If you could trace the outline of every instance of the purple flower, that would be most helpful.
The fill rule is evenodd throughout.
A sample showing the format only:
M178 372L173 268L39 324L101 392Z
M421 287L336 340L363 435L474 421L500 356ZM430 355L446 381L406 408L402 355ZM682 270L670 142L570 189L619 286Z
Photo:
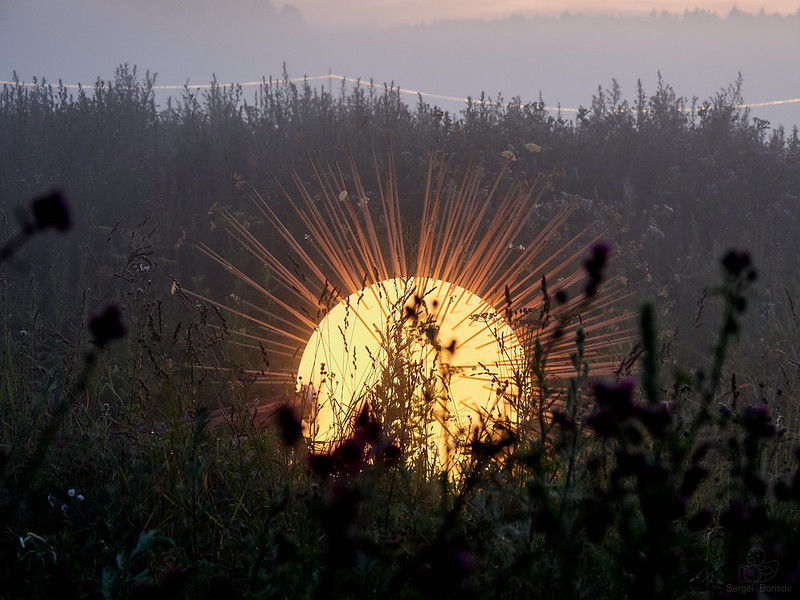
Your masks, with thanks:
M384 448L382 454L382 458L386 466L389 467L396 465L399 461L401 456L401 450L399 446L395 443L391 443Z
M771 422L769 412L767 408L763 406L758 406L754 407L747 407L742 418L742 424L748 435L755 439L766 438L772 437L775 433L775 429Z
M636 407L636 415L641 423L645 426L651 435L658 438L663 436L672 421L672 418L668 409L664 404L658 405L647 405Z
M355 473L360 471L365 464L366 457L365 455L366 445L361 436L354 436L340 443L333 452L333 457L335 468L341 472L348 473Z
M119 308L110 304L102 314L91 319L89 323L89 327L94 339L95 344L101 348L107 345L108 343L125 335L126 329L121 321L121 314Z
M302 425L300 421L297 417L294 410L289 405L283 405L275 413L276 422L281 440L284 445L290 447L294 446L302 437Z
M738 275L748 267L751 265L751 258L748 252L744 251L740 252L735 250L729 250L722 259L723 266L728 273L734 276Z
M599 242L592 247L592 255L583 264L589 278L585 290L586 295L591 297L595 295L600 284L603 280L603 270L606 264L611 248L606 242Z
M41 230L52 228L62 232L68 231L71 226L70 212L65 199L61 192L56 190L44 196L35 199L32 204L32 210L35 221L35 228Z
M374 416L369 403L365 403L356 420L355 427L356 432L368 442L373 445L380 440L381 428L380 424Z
M614 385L610 385L602 382L595 384L594 389L594 393L598 408L612 413L621 419L625 419L631 416L633 412L632 395L634 386L632 380L626 380Z
M552 423L560 428L564 430L568 430L573 431L576 429L576 424L564 411L560 410L554 410L552 414Z
M325 478L331 476L335 470L335 462L331 454L325 453L310 453L308 458L310 470L314 475Z

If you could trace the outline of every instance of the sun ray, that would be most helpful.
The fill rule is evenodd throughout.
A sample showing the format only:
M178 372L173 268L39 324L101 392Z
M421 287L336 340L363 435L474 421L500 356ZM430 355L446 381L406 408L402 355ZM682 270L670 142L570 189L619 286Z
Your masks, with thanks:
M628 294L620 280L609 280L604 296L591 300L578 291L583 277L581 260L597 238L591 223L568 235L566 227L578 204L567 203L526 242L527 226L540 204L544 187L541 176L527 181L509 177L511 161L506 161L488 184L480 168L470 160L456 181L452 178L451 155L434 151L427 166L416 243L407 245L396 165L390 139L388 158L381 163L371 141L373 182L361 177L353 151L346 145L344 164L328 164L316 153L309 156L311 183L292 172L293 194L276 178L278 192L305 232L303 241L254 188L250 198L275 236L269 244L227 210L221 213L230 236L275 278L268 284L202 243L197 248L254 293L230 306L199 293L186 292L243 322L231 330L233 347L258 353L263 364L274 360L278 368L241 370L260 384L296 382L303 405L310 406L309 434L313 443L331 444L342 438L363 402L384 403L388 388L410 377L407 391L424 413L425 440L436 440L441 461L449 453L457 431L469 431L479 419L519 420L505 395L515 393L515 375L529 361L533 340L547 340L547 373L557 381L574 374L574 332L581 326L585 334L584 357L595 371L614 370L613 349L632 340L628 313L618 308ZM294 269L277 257L275 243L290 250ZM565 302L552 303L553 291L571 292ZM400 358L402 369L387 379L387 370Z

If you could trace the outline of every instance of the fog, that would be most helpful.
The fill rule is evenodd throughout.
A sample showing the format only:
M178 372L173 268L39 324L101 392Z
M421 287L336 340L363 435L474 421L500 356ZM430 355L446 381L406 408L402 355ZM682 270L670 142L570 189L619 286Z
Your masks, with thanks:
M291 5L299 8L311 23L328 26L336 26L358 24L373 24L378 21L394 24L414 24L450 19L457 15L461 18L477 19L481 18L496 19L518 14L527 16L540 15L554 16L565 12L591 14L646 15L654 10L678 13L699 8L722 15L728 14L734 7L754 13L763 11L771 13L794 14L800 6L796 0L687 0L493 0L489 2L478 0L394 0L280 0L274 3L280 6Z
M754 591L789 598L800 583L800 73L800 12L774 0L773 14L759 12L759 0L733 12L728 0L699 0L709 11L683 12L683 0L606 0L611 14L600 14L595 0L0 0L0 598L232 598L539 598L543 600L718 597ZM571 108L558 120L538 105L464 105L480 94ZM383 81L428 94L418 105L416 93L380 92ZM313 75L314 92L278 80ZM749 120L740 104L784 100L752 111ZM375 94L363 93L351 78L374 83ZM648 13L651 1L677 13Z
M369 26L346 19L321 21L313 2L300 3L307 16L291 5L279 7L255 0L216 2L85 0L67 3L50 0L0 3L0 78L9 79L14 69L24 81L41 75L52 81L93 83L97 76L110 78L116 65L126 62L158 73L158 84L206 83L214 73L221 82L247 81L281 73L284 62L291 76L333 73L395 83L405 88L461 97L502 93L506 99L519 95L523 101L536 100L540 93L548 104L570 107L589 104L598 84L607 86L615 77L627 97L632 98L638 78L652 91L659 73L681 95L705 99L743 74L745 102L757 102L800 97L800 71L795 67L800 53L800 12L786 15L752 14L736 11L721 16L710 12L616 16L563 15L531 17L513 16L497 20L441 20L426 24L392 24L396 19ZM752 115L789 126L800 123L800 103L752 110ZM460 103L443 102L446 109L460 110Z

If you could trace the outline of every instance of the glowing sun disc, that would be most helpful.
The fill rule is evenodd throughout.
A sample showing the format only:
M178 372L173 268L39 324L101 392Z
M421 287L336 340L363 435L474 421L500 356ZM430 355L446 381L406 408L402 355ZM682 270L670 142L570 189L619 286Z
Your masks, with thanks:
M424 372L437 374L435 419L429 425L430 450L438 452L441 462L456 431L469 432L481 421L514 420L514 412L496 388L508 380L514 363L522 354L516 335L502 317L480 297L461 287L444 281L421 278L396 278L375 283L350 296L327 313L313 333L304 350L298 370L298 386L316 406L316 414L309 435L314 442L333 443L350 428L364 401L370 401L391 359L398 341L390 331L401 331L407 354ZM417 389L414 394L421 398L423 389Z

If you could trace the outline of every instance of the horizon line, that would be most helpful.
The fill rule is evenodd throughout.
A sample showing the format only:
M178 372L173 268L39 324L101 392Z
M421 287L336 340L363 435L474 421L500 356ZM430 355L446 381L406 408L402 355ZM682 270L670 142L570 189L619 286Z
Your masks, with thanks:
M489 106L526 106L521 102L502 102L489 99L476 99L471 96L454 96L404 88L384 82L376 83L373 78L365 79L329 73L330 74L278 79L262 76L262 80L252 81L221 83L214 81L204 84L155 84L150 87L154 90L199 90L203 89L265 86L292 83L306 83L312 81L333 80L372 87L382 87L402 94L448 101ZM38 82L35 77L31 82L0 80L0 85L31 88L42 87L53 87L79 90L97 88L98 83L111 85L112 81L99 79L93 84L63 83L61 79L56 84L47 82L44 77ZM800 97L783 99L738 104L733 107L737 109L762 108L782 105L800 103ZM550 112L561 112L578 113L583 107L564 107L557 104L556 106L542 105L541 109ZM526 104L540 104L537 102L529 102ZM692 109L682 109L687 112Z

